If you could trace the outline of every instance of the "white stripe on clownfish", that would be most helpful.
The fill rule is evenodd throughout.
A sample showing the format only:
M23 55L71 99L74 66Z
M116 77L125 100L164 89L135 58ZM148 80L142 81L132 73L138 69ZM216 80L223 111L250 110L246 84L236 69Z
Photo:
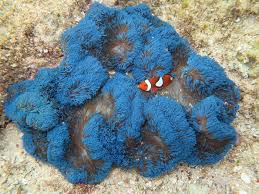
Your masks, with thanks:
M159 77L159 80L156 82L155 86L158 87L162 87L164 84L164 77ZM173 77L170 77L171 82L173 79Z
M147 79L146 78L145 83L146 83L148 87L147 87L146 91L150 91L152 86L151 85L150 81Z
M159 77L159 80L156 82L155 86L158 87L162 87L163 85L163 77Z

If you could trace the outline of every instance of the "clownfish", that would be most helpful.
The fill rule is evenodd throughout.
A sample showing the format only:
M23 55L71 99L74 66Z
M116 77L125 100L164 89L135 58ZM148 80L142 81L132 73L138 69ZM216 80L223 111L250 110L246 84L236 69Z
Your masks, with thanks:
M140 84L139 82L138 88L144 91L150 92L148 91L157 92L158 89L161 88L167 87L172 82L173 78L171 75L167 74L166 74L162 77L157 77L155 76L149 79L147 79L143 81Z

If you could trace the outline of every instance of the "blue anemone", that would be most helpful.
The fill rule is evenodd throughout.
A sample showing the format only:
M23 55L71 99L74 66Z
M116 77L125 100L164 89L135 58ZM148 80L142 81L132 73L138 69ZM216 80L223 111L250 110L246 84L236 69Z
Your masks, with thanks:
M120 9L107 7L101 4L94 3L90 8L85 16L78 24L64 32L61 38L61 46L65 56L58 67L41 69L33 80L22 81L9 87L8 94L5 104L5 114L23 131L23 142L25 150L34 157L57 168L69 182L93 184L99 183L106 178L114 165L123 169L135 169L142 175L146 177L156 177L171 171L179 162L186 162L193 165L200 165L213 164L221 160L236 142L237 134L234 128L230 125L236 115L240 98L240 92L235 83L229 79L220 65L212 59L198 55L185 38L181 37L171 25L154 16L149 8L144 4ZM154 76L161 77L166 74L172 74L170 86L159 88L158 92L146 92L137 87L139 83Z
M144 113L146 121L142 128L141 135L142 133L142 142L139 149L137 153L138 161L138 167L140 170L140 174L147 177L154 177L159 176L165 173L170 171L180 162L190 155L195 144L195 134L193 130L189 125L187 121L186 115L184 110L182 106L175 101L165 97L153 97L146 103L144 109Z
M195 165L200 165L213 164L217 162L222 159L231 148L235 145L237 136L235 129L226 122L226 112L225 107L223 101L216 97L212 96L203 100L197 104L193 107L191 116L193 127L195 131L196 137L196 144L194 148L193 152L187 159L187 163Z

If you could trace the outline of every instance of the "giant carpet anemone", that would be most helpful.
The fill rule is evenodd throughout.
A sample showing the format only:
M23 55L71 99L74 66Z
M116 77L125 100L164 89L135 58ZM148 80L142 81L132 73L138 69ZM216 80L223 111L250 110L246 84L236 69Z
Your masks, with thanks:
M153 15L148 7L144 4L123 8L110 8L100 4L96 3L91 6L86 15L79 23L62 34L61 40L64 57L60 65L54 68L44 68L40 70L33 80L25 80L10 86L5 104L5 113L18 127L22 131L24 147L27 152L42 162L51 164L61 172L69 182L93 184L99 183L107 177L112 168L117 167L127 170L133 169L145 177L157 177L173 170L179 163L184 162L191 165L202 165L213 164L221 160L235 144L237 137L236 131L231 125L236 115L240 93L234 82L227 77L222 67L215 61L205 56L198 55L185 39L178 34L172 26ZM166 74L173 76L170 84L154 92L141 91L137 86L140 82L155 76L160 77Z

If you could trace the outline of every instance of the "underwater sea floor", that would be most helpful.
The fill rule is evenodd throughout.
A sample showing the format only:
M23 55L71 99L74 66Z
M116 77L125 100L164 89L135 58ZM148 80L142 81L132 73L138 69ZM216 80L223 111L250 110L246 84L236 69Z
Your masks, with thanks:
M110 6L115 5L119 6L134 5L140 2L146 2L157 16L173 25L180 34L187 37L193 47L201 54L208 55L223 65L227 74L241 89L241 100L238 115L234 122L234 126L240 135L239 144L227 155L225 159L216 165L204 167L190 167L186 165L180 165L171 173L156 179L143 178L135 172L124 172L119 169L114 169L107 179L97 185L73 185L69 183L61 176L57 170L36 160L27 154L22 147L21 134L14 124L10 123L3 114L3 101L6 95L5 90L10 84L22 80L32 78L40 67L53 67L59 64L63 54L60 49L59 36L63 30L77 23L83 16L91 2L84 0L37 1L25 0L1 0L0 5L0 120L0 193L87 193L174 193L259 193L259 143L258 139L259 135L256 114L258 107L257 99L258 93L258 64L259 49L258 28L258 16L259 5L252 0L236 0L220 1L208 0L204 1L190 0L179 1L175 0L118 1L110 0L97 0Z

